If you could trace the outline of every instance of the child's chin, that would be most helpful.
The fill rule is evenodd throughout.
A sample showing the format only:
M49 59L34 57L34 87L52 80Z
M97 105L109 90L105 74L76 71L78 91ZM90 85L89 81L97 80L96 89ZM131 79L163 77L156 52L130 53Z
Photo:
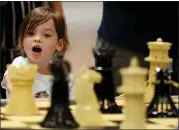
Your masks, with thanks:
M30 63L37 64L42 62L42 59L41 58L31 57L30 59Z

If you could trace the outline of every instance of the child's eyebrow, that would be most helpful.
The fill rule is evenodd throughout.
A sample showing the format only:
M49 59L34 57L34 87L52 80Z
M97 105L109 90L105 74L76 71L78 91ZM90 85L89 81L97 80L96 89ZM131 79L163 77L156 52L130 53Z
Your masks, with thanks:
M43 29L49 31L53 32L53 30L48 28Z

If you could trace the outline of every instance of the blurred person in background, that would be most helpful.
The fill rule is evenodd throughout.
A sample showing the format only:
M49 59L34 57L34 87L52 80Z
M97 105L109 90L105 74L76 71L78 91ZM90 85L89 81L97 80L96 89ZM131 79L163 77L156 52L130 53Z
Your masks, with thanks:
M172 70L173 68L172 80L178 82L178 2L122 2L116 1L114 2L104 1L103 4L102 20L98 30L97 39L95 47L95 50L104 54L110 51L115 51L115 55L113 59L113 67L118 69L114 72L114 82L116 87L121 85L119 70L120 68L128 66L132 56L138 56L140 65L147 68L150 64L143 59L149 55L149 50L146 42L152 41L156 41L159 37L163 39L163 41L170 42L173 44L169 52L169 57L173 58L173 65Z

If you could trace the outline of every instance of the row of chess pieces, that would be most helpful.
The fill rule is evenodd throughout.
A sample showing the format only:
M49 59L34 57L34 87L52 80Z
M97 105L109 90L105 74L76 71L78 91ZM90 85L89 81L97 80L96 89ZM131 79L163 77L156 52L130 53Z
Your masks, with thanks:
M51 69L53 74L55 78L52 88L52 92L51 105L49 109L47 114L41 124L42 127L53 128L66 128L89 127L104 127L106 124L100 113L122 113L122 107L117 105L115 101L114 86L112 85L113 81L111 62L112 57L106 57L99 53L94 53L96 61L95 67L91 68L83 68L80 73L75 82L75 97L76 105L75 112L72 114L69 108L68 91L68 83L66 79L65 73L65 69L57 62L59 57L57 57L52 64ZM124 114L127 120L123 120L123 128L145 128L145 119L146 115L145 110L146 109L145 104L143 98L145 91L144 85L147 72L147 70L139 66L136 56L132 59L129 67L121 69L120 72L123 78L123 84L120 89L120 92L125 93L125 102L128 102L124 106L125 110ZM18 67L11 65L7 65L9 76L13 85L13 89L6 108L5 114L8 115L28 115L26 116L39 114L34 97L32 93L32 85L36 75L37 71L37 65L30 65L26 66L22 66ZM178 117L179 115L178 110L175 106L170 96L169 91L169 87L174 83L168 80L166 71L160 68L156 70L156 82L153 82L154 86L156 87L155 92L150 104L147 108L147 117ZM159 113L158 107L161 102L166 105L170 107L169 110L167 106L167 112L162 110ZM131 113L132 109L137 111L133 115L139 121L136 123L129 119L132 119ZM108 108L105 110L105 103L107 99Z

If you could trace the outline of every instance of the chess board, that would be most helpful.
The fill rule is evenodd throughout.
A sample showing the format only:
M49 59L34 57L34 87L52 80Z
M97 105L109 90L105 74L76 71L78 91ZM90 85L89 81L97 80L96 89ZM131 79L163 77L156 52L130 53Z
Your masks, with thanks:
M6 116L4 113L5 107L6 106L1 104L1 129L4 130L19 130L24 129L22 130L28 129L37 130L37 129L41 130L50 129L48 128L44 128L40 127L39 123L43 120L47 112L48 107L50 106L50 102L47 100L37 100L36 102L39 109L39 115L33 116ZM178 125L178 118L148 118L146 122L146 128L149 129L177 129ZM106 122L106 126L103 128L79 128L77 129L94 130L119 130L120 128L121 122L125 119L124 114L102 114L102 116ZM122 105L124 104L124 100L121 98L116 100L118 105ZM173 97L175 98L172 98L175 103L175 104L178 108L178 97ZM70 106L72 113L76 112L75 111L75 104L71 105Z

